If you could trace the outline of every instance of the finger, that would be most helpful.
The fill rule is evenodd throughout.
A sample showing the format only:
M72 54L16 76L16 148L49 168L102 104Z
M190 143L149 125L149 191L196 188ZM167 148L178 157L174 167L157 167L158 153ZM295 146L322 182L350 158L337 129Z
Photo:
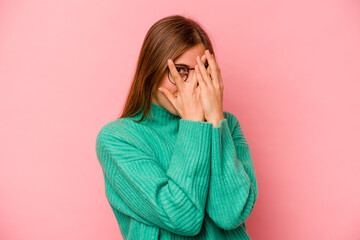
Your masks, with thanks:
M196 89L197 85L198 87L198 81L195 73L192 78L193 78L191 84L190 82L191 86L191 87L193 90Z
M217 82L213 83L218 86L220 85L219 80L220 82L220 69L217 63L216 62L215 58L213 54L211 54L209 50L206 50L205 53L205 55L207 59L208 63L211 68L211 75L212 79L216 79Z
M212 86L212 80L208 74L208 73L204 65L200 59L199 55L198 57L197 55L196 59L198 67L201 73L202 77L205 81L207 83L208 87L212 88L213 84Z
M206 57L204 57L206 60L208 64L208 67L206 69L209 76L211 77L213 86L218 89L219 87L219 79L215 79L217 78L211 74L211 66L209 65L209 61L207 61L206 56L207 55L203 55Z
M195 68L195 72L197 80L201 89L205 89L207 86L207 84L203 79L200 72L198 65L196 65Z
M179 90L184 88L184 83L181 78L175 66L175 65L171 59L168 59L168 67L170 71L171 77L172 75L172 80L173 78L178 89Z
M200 87L196 87L195 91L196 97L196 99L199 99L200 95L200 91L201 91Z
M205 64L206 60L206 58L205 54L203 55L202 55L201 59L204 64Z
M206 68L209 75L210 77L211 75L211 69L209 64L207 62L208 67L207 65L207 68ZM205 54L204 54L201 59L204 64L204 66L207 61Z

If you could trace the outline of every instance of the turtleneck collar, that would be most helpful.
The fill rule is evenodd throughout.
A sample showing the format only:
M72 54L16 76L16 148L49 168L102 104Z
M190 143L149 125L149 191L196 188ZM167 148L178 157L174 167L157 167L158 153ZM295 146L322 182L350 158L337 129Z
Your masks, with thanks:
M177 132L178 131L180 116L176 115L173 114L166 109L152 102L151 101L151 106L149 114L149 116L141 122L144 124L150 126L154 128L160 128L165 131L173 132ZM144 110L143 108L136 116L132 117L138 120L142 117Z
M152 102L151 105L151 107L149 115L149 120L155 124L164 125L168 125L172 123L178 123L178 122L181 118L181 117L170 112L166 109Z

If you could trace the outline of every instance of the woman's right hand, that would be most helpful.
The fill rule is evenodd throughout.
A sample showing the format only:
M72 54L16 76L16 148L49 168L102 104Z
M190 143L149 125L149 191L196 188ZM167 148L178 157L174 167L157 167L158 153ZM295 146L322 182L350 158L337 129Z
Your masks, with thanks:
M181 118L194 121L205 121L204 113L200 97L200 88L198 85L198 81L195 72L190 82L188 81L184 82L181 78L172 60L170 58L168 61L168 66L170 70L170 73L175 81L176 85L178 89L178 93L176 97L169 91L164 88L158 88L170 102L173 106Z

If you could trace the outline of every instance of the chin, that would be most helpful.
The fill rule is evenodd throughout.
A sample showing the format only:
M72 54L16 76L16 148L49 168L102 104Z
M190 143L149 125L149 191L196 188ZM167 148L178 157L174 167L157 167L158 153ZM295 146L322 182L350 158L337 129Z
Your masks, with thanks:
M178 116L178 114L176 110L175 111L174 107L171 107L170 113L171 112L173 114Z
M178 112L177 114L176 110L172 110L171 113L178 116Z

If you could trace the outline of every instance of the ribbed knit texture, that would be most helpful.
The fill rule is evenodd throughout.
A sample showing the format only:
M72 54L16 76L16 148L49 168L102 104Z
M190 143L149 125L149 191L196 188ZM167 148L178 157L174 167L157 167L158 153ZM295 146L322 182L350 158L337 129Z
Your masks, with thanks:
M246 227L245 222L253 210L258 195L255 171L249 146L236 116L229 112L224 111L224 118L217 127L213 127L212 123L182 119L152 102L151 107L151 116L143 122L137 123L130 119L141 119L142 112L130 118L124 118L112 121L102 127L96 138L96 153L103 172L105 184L105 195L116 217L119 228L124 239L132 240L145 239L196 239L212 240L233 239L250 239Z

